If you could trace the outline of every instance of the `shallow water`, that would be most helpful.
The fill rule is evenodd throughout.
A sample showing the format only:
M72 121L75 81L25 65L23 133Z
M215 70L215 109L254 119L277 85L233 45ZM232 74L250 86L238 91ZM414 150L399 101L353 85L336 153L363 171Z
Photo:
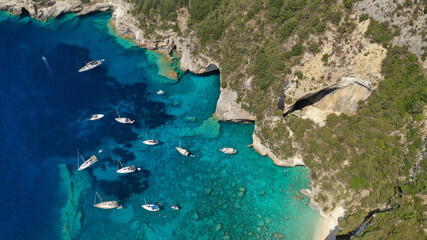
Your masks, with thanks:
M220 239L225 236L241 239L262 237L266 238L307 239L313 238L319 215L308 207L308 200L299 193L300 188L308 188L307 169L300 167L284 172L285 168L275 166L269 158L261 156L248 146L252 141L253 125L221 123L212 118L219 95L220 80L218 75L198 76L186 72L177 83L156 75L159 71L152 53L134 46L130 42L114 37L108 27L109 14L98 14L82 17L71 15L44 23L0 13L0 26L3 36L0 40L1 55L0 64L1 135L3 139L0 151L3 167L0 171L2 183L0 190L0 220L1 239L50 239L57 238L102 239ZM95 190L106 200L118 200L124 207L120 210L103 210L92 207ZM84 172L77 172L76 148L87 158L95 153L100 160ZM83 59L78 49L77 43L86 59L106 59L101 66L88 72L78 73L77 69L83 66ZM123 176L116 173L116 163L119 158L125 164L143 168L138 172ZM137 120L132 126L115 122L116 107L122 116ZM149 212L141 209L144 199L149 203L161 204L161 212ZM193 153L195 158L181 156L175 149L179 144ZM229 157L218 150L224 146L238 149L238 154ZM158 146L148 146L141 143L147 137L160 140ZM97 112L106 116L97 122L84 120ZM176 211L169 207L174 204L182 208ZM164 91L164 95L155 94L160 88ZM197 121L186 121L185 117L192 117Z

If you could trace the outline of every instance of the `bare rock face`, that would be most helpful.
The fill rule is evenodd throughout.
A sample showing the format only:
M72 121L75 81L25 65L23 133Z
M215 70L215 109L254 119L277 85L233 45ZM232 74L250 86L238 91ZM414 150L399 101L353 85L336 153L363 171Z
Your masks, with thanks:
M223 121L244 122L250 122L255 121L255 116L246 111L241 108L239 103L236 102L237 97L237 93L227 88L222 88L220 96L217 105L215 115L218 119Z
M403 46L408 45L411 52L419 57L423 56L424 49L427 45L425 34L421 34L427 27L426 25L427 21L427 15L422 12L422 7L417 9L417 6L421 6L421 2L415 3L410 7L406 7L403 12L398 10L398 4L405 4L403 0L399 1L379 0L374 1L370 0L356 1L354 5L355 10L361 14L367 14L371 17L380 22L388 21L390 24L398 26L401 30L399 35L394 37L393 41L393 45ZM427 63L425 60L422 66L426 69L425 65ZM412 25L407 23L412 20Z
M133 40L141 47L162 52L169 53L175 48L182 53L181 68L184 70L188 70L194 73L199 74L215 71L219 69L219 64L211 59L202 55L196 56L192 55L191 48L194 40L191 33L186 38L182 37L178 37L176 33L171 30L156 30L156 35L161 37L154 39L145 37L144 29L140 29L138 20L129 13L133 5L123 0L98 0L84 5L80 0L49 0L37 2L30 0L0 0L0 10L10 12L16 15L21 15L25 9L32 17L43 21L51 18L55 18L68 13L76 13L82 15L95 12L113 11L112 17L110 23L114 28L118 36ZM187 9L180 9L178 12L178 23L182 30L187 28L187 20L189 15Z

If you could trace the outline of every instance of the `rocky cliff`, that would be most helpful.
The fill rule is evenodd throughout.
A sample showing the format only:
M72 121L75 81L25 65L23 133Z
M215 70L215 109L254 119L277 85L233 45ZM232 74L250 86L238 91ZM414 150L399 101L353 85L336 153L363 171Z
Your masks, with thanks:
M398 146L394 153L402 153L411 130L401 129L390 132L391 127L371 116L369 122L349 117L340 118L335 115L348 116L357 115L360 103L369 98L385 78L384 63L390 46L408 44L410 51L422 59L424 71L427 67L425 58L426 52L426 6L420 2L379 0L345 1L333 1L333 7L328 3L297 1L288 1L282 6L275 6L258 1L236 2L220 4L216 1L190 1L212 11L189 24L191 7L177 10L177 24L181 33L176 33L173 29L165 30L155 29L155 38L139 27L138 19L131 14L132 4L117 0L100 0L85 4L78 0L39 1L21 0L14 1L0 0L0 9L17 14L28 14L37 19L44 20L70 12L81 14L99 11L113 11L111 22L118 35L135 41L139 46L168 53L175 49L182 55L181 68L198 74L221 70L221 92L215 114L219 120L256 123L253 138L254 149L264 155L268 155L277 165L286 166L307 165L312 179L312 191L302 191L312 199L311 206L327 217L331 217L332 229L336 226L338 217L344 214L354 215L359 207L370 210L386 198L389 190L382 189L381 193L373 192L366 181L371 175L365 173L364 168L357 165L361 160L368 158L364 150L368 149L371 155L385 151L392 146ZM412 58L403 54L397 59L402 62ZM389 104L384 101L378 111L389 108ZM420 110L414 105L412 112L419 117ZM406 115L400 118L402 122L414 117ZM402 173L395 181L404 180L406 176ZM346 138L345 131L351 132L351 139ZM202 37L208 44L201 46L200 42ZM373 124L379 129L366 130ZM391 23L374 25L375 21ZM401 138L400 143L395 142L396 135ZM368 31L374 32L377 36L368 35ZM426 106L419 100L420 109ZM400 123L405 128L411 123ZM369 143L359 147L358 142ZM416 129L419 120L414 120ZM373 177L382 172L374 172Z
M80 0L66 0L46 1L18 0L14 1L4 0L0 0L0 10L9 12L16 15L28 14L32 17L43 21L61 16L68 13L73 13L81 15L96 12L112 11L111 23L115 30L117 35L134 41L141 47L168 53L175 49L183 56L180 61L182 70L200 74L218 70L218 63L208 57L201 54L196 56L192 55L192 43L194 40L194 32L190 32L185 36L178 37L177 33L171 30L155 30L157 37L149 37L139 26L138 21L130 12L132 8L132 4L121 0L98 0L85 4ZM188 12L186 9L181 9L178 14L178 21L182 32L188 32L187 28Z

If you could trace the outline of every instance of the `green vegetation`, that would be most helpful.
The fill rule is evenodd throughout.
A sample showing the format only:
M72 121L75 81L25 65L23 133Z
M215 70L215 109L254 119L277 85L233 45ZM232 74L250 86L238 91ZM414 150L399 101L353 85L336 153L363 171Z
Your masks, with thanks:
M358 113L354 116L329 114L325 127L319 127L311 121L290 115L278 121L267 120L272 116L280 116L281 112L277 110L275 102L286 79L297 77L296 83L297 87L305 77L301 71L292 72L292 67L300 64L305 52L319 53L325 39L323 33L328 30L338 31L340 40L347 41L346 36L354 31L357 23L368 20L368 15L361 15L358 20L350 17L355 0L234 0L161 0L128 0L136 4L132 12L139 20L140 27L144 28L147 34L153 36L154 30L171 28L184 35L189 33L181 32L177 24L177 10L186 6L190 14L188 24L189 30L194 32L199 41L194 44L193 54L202 53L218 61L221 67L221 87L231 88L239 94L237 100L243 108L257 116L257 135L279 157L291 157L300 149L306 164L311 170L311 178L326 192L317 197L316 202L345 204L350 214L340 224L341 234L345 235L353 231L364 220L368 212L386 205L390 200L393 205L391 210L381 213L360 237L369 239L378 238L387 238L398 231L402 233L396 239L421 239L420 223L426 220L422 213L426 211L417 194L425 194L426 181L424 172L417 182L409 183L409 176L422 142L419 126L423 119L422 112L427 102L426 79L414 55L409 53L406 48L390 46L392 38L400 33L400 29L387 22L380 23L372 19L365 34L370 40L389 48L382 69L385 78L367 101L360 103ZM325 65L329 64L329 54L323 54L322 61ZM248 86L242 88L243 80ZM325 206L324 211L331 210ZM291 103L288 98L285 103ZM356 194L363 192L367 195Z
M380 23L377 21L373 19L371 19L367 30L365 34L367 36L371 37L371 38L373 42L381 44L386 48L394 36L396 30L395 30L389 26L391 25L387 22L384 22Z
M351 116L343 114L339 116L329 114L325 127L316 127L311 121L289 116L282 125L286 124L294 134L294 140L303 150L305 163L311 169L316 169L310 173L312 178L322 184L323 189L331 193L335 202L341 200L348 200L348 194L341 185L356 192L367 190L371 193L362 200L362 205L357 207L352 206L352 201L347 202L350 212L366 209L374 209L385 205L394 196L397 189L408 184L410 174L422 145L419 130L413 126L420 126L416 120L427 101L427 80L415 56L402 47L392 47L388 52L382 68L385 78L373 93L369 100L361 105L357 115ZM295 150L284 149L279 146L292 145L287 138L273 135L277 128L261 127L257 134L277 153L281 156L287 156ZM346 234L360 224L361 216L356 217L350 217L344 221L340 222L341 234ZM332 200L324 195L319 195L316 201L325 202ZM421 215L413 214L410 219L414 221L422 221ZM319 179L320 173L331 173L331 177ZM400 206L406 212L418 205ZM425 188L419 191L413 190L411 194L424 194ZM331 183L337 187L326 189L327 185L321 183ZM403 137L395 132L403 132ZM382 213L386 216L393 213ZM268 126L268 121L262 124ZM402 194L402 199L408 200ZM277 141L282 144L276 146Z

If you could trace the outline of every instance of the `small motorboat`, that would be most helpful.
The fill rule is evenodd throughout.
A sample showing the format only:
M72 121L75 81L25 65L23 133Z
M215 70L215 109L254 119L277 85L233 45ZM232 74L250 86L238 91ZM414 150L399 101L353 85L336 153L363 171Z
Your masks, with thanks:
M236 150L232 148L223 148L219 150L222 151L224 153L229 154L233 154L237 153L237 150Z
M78 171L80 171L87 168L92 165L99 160L97 158L95 155L92 155L89 159L85 161L83 157L80 153L78 149L77 150L78 154L77 156L78 162L78 166L79 166ZM84 160L83 161L82 165L79 165L79 158L80 159Z
M120 160L118 160L117 167L117 171L115 172L119 173L123 173L123 174L135 172L137 170L142 170L139 168L135 168L135 166L131 165L133 166L129 166L123 167L123 166ZM119 170L119 163L121 167Z
M95 114L90 117L92 118L86 119L91 121L98 120L104 117L104 115L102 114Z
M132 124L136 121L135 120L131 120L130 118L122 118L119 113L117 109L116 109L118 117L114 119L117 121L117 122L125 124Z
M162 90L160 90L156 92L158 93L156 94L160 95L164 94L164 91Z
M107 201L103 202L102 199L96 191L94 202L94 204L93 206L98 208L105 209L112 209L120 207L117 201ZM99 198L101 202L96 204L96 197L98 197Z
M160 209L161 208L157 205L153 204L147 204L145 200L144 198L144 200L145 204L141 206L143 208L149 211L159 211Z
M171 208L175 210L179 210L179 207L175 205L172 205Z

